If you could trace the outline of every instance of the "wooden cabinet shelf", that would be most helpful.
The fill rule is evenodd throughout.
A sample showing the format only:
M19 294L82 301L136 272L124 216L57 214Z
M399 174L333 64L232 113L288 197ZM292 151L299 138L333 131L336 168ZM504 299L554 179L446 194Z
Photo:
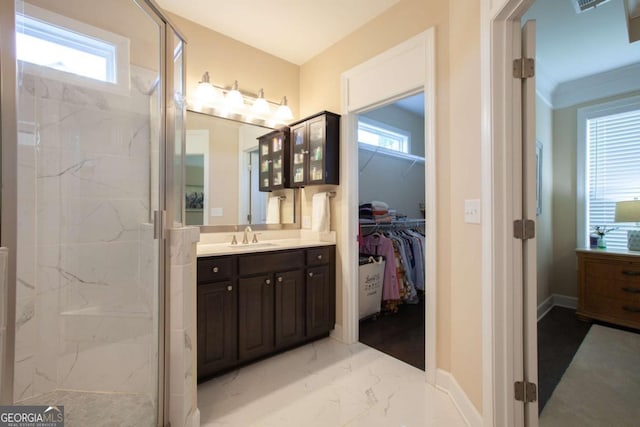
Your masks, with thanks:
M269 133L258 138L259 154L259 191L266 192L290 187L289 186L290 165L289 130L288 126Z
M335 325L335 245L310 248L225 256L199 258L197 270L198 294L197 313L198 325L198 381L202 381L230 369L327 335Z
M577 315L584 320L593 319L628 327L640 329L640 253L607 251L606 250L577 250L578 264L578 306Z

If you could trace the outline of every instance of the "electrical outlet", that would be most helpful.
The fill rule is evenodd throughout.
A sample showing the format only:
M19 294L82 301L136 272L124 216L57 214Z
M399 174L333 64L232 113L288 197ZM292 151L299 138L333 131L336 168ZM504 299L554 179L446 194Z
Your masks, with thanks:
M211 216L214 217L222 217L223 215L223 208L219 207L217 208L211 208Z
M311 227L311 217L307 215L308 216L302 216L302 228L306 229L310 229Z

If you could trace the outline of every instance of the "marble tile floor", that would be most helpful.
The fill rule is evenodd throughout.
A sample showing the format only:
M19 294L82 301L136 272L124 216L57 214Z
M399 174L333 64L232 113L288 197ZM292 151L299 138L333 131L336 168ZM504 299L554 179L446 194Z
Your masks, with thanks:
M198 405L201 416L201 426L247 427L251 426L274 427L325 427L352 426L381 427L466 426L466 423L455 407L447 394L427 384L424 372L361 343L346 345L329 338L316 342L261 361L200 384L198 388Z
M155 427L155 409L149 396L138 394L116 393L103 393L58 390L18 402L17 405L64 405L65 421L65 427Z

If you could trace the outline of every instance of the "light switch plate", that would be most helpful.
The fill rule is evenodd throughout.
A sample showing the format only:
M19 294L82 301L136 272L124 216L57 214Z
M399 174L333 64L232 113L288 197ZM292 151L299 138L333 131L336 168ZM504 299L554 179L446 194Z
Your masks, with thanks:
M219 207L217 208L211 208L211 216L214 217L222 217L223 215L223 208Z
M464 215L465 223L476 224L480 224L481 222L480 199L466 199L464 206Z

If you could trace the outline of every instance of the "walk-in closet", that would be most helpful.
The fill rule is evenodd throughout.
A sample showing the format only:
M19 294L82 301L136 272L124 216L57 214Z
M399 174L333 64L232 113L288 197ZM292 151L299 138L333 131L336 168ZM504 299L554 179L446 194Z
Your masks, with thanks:
M420 369L425 370L425 283L426 279L425 190L425 140L424 95L420 93L376 109L362 113L358 117L359 169L359 259L358 263L359 339L363 343L377 349Z

